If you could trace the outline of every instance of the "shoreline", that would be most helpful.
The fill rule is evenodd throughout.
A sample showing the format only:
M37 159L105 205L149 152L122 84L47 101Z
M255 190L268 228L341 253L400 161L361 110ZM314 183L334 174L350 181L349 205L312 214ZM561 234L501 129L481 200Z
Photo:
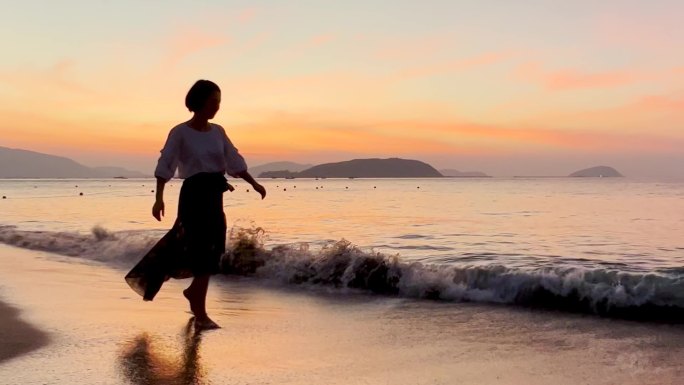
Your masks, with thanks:
M207 301L208 312L223 328L199 333L193 332L182 291L188 280L169 280L153 302L145 302L124 283L124 271L76 258L0 245L0 280L9 305L21 303L31 323L50 333L50 344L33 354L25 354L0 363L0 379L9 383L35 384L56 383L128 384L181 383L271 383L297 385L320 383L335 385L360 384L434 385L463 384L597 384L653 385L677 384L684 374L680 361L684 354L684 328L604 319L563 313L530 311L483 304L455 304L339 292L330 290L312 291L301 288L270 286L243 277L223 277L212 280ZM2 311L8 321L19 320L19 310Z
M0 365L10 360L21 356L46 346L50 343L49 335L21 318L21 310L0 300Z

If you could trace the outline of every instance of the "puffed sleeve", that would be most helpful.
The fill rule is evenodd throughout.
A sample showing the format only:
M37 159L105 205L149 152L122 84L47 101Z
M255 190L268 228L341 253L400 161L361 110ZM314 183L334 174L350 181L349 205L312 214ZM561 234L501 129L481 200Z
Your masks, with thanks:
M223 134L224 140L224 158L226 170L226 173L233 177L237 177L237 174L241 172L246 171L248 167L245 160L230 140L227 135L223 127L219 126Z
M171 179L175 174L178 166L180 155L181 143L180 130L175 128L170 131L165 144L163 148L154 173L155 177L159 177L167 181Z

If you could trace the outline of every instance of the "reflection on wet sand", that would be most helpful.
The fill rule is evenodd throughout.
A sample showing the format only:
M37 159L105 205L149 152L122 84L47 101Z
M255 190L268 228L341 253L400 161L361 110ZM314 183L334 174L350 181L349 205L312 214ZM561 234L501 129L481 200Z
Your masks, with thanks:
M194 317L191 317L182 332L183 344L183 350L178 358L169 357L169 353L155 346L154 338L146 333L140 334L127 345L120 354L119 360L124 377L132 383L141 385L146 384L206 384L206 375L202 369L199 357L199 348L201 341L201 332L194 329Z

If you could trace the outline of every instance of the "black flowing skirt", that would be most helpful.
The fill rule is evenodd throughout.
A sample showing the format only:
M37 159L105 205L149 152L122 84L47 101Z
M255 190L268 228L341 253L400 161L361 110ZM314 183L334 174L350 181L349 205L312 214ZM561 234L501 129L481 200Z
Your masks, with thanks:
M223 193L228 190L228 184L222 173L198 173L184 180L180 193L177 218L173 226L149 251L133 268L125 277L126 282L147 301L151 301L160 289L163 283L170 278L179 279L218 273L221 257L225 252L226 230L226 221L223 209Z

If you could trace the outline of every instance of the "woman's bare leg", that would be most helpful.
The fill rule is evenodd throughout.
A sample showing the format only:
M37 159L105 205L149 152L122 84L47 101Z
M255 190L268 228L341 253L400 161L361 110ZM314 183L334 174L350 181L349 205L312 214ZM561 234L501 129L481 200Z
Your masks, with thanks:
M195 277L190 285L183 293L190 303L191 310L195 316L195 323L202 328L218 328L219 326L208 317L206 310L206 298L210 276L211 275L203 275Z

